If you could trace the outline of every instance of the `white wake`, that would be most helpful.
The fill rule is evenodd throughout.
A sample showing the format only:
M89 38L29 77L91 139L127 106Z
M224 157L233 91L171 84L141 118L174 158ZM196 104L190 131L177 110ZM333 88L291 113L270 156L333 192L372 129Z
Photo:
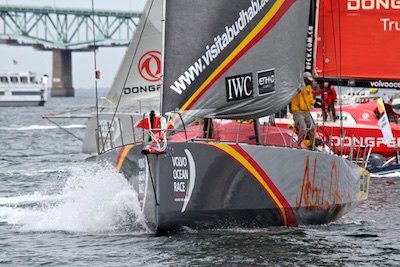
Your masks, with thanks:
M400 177L400 172L391 172L393 173L381 174L371 174L371 177L374 178L396 178Z
M11 131L24 131L43 130L50 130L59 129L59 127L54 125L29 125L31 126L17 127L0 127L0 130ZM86 125L76 124L71 124L73 125L69 125L61 126L65 129L82 129L86 128Z
M114 169L97 166L89 169L79 168L71 170L71 174L67 179L63 185L61 192L54 194L45 194L39 193L2 198L0 198L0 222L4 222L16 226L19 231L56 231L79 232L124 231L148 231L140 207L137 194L122 175L116 174Z

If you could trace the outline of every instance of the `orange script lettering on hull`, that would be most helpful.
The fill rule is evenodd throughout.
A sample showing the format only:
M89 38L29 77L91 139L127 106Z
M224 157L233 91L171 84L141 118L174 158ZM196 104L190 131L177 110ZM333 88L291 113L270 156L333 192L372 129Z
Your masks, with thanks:
M315 208L326 209L333 204L340 204L343 200L347 199L351 199L349 192L340 193L339 182L340 177L338 170L336 161L332 161L330 173L329 186L329 194L327 199L325 201L323 179L320 179L320 183L316 186L317 174L316 170L317 168L317 159L314 159L314 162L312 178L310 181L310 157L307 155L306 162L300 192L300 196L296 198L296 208L299 209L303 204L306 209L313 209Z

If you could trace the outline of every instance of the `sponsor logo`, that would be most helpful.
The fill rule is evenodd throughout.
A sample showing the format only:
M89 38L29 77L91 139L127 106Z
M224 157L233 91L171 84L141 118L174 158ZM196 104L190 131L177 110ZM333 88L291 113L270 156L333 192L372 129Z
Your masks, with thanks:
M367 113L363 113L362 116L361 120L364 121L371 121L370 115Z
M204 71L208 68L211 64L228 46L246 27L255 18L257 14L261 12L264 7L271 1L267 0L252 0L249 8L240 11L237 20L231 25L225 27L223 33L215 37L212 44L206 46L206 52L181 75L169 88L179 95L188 88L200 75Z
M158 51L150 51L146 53L140 58L138 65L138 71L142 78L150 82L155 82L160 81L161 69L161 53Z
M275 92L275 69L271 69L269 70L261 71L257 73L258 75L258 85L259 93L260 95L265 94L271 93Z
M381 80L377 81L370 81L371 87L382 88L392 88L400 89L400 80L399 82L393 81L383 81Z
M317 164L317 159L313 160L307 154L300 191L296 197L296 209L304 208L309 209L313 208L316 209L325 207L327 205L331 205L342 201L346 202L351 200L351 195L348 191L349 189L344 186L337 186L341 184L340 180L338 164L336 160L328 161L330 160L325 160L321 163L318 159L319 167ZM321 180L316 183L317 171L315 171L323 166L329 174L325 176L323 182ZM324 194L325 187L323 183L327 182L330 188L329 193Z
M138 86L130 88L131 87L125 87L123 91L124 95L135 94L146 93L151 92L155 92L160 91L161 87L161 85L151 85L147 86Z
M226 78L226 86L227 102L245 99L253 96L253 82L252 73L247 73L249 74L245 74Z
M173 182L174 202L184 202L181 210L182 214L186 209L192 195L195 184L196 178L196 171L195 162L191 153L188 149L184 149L185 155L183 156L176 156L172 157L172 168L173 166L172 172Z
M343 146L348 147L353 147L364 146L373 147L377 148L382 146L385 145L383 137L358 137L360 138L355 137L353 138L349 136L343 138ZM338 136L332 136L332 141L335 145L337 147L341 146L342 142L341 138ZM394 138L387 147L391 148L395 148L396 143L400 145L400 137L396 138L398 139Z
M310 72L312 72L313 68L314 49L314 26L310 26L309 25L307 34L306 59L305 69Z
M381 18L380 20L383 24L384 31L400 31L400 21L394 20L389 19L391 18Z
M348 11L367 10L379 10L383 9L386 10L390 9L399 10L400 8L400 1L398 0L347 0L347 9Z
M353 87L355 87L356 83L356 81L354 80L349 80L348 82L348 86Z

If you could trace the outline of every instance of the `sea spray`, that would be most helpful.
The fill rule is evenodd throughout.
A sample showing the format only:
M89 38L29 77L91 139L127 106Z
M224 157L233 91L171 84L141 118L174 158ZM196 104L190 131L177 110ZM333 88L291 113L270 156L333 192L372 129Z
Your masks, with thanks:
M117 174L113 168L96 165L89 168L73 168L64 183L62 190L55 194L44 194L38 193L5 198L0 198L0 221L17 226L19 231L44 231L91 232L114 231L148 231L140 207L137 194L121 174Z

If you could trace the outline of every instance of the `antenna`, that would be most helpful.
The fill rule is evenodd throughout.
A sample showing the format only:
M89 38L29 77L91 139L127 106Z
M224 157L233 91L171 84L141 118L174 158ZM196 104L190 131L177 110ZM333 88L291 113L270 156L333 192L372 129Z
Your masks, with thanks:
M100 73L97 69L97 56L96 45L95 26L95 15L94 4L94 0L91 1L92 5L92 20L93 26L92 24L93 40L93 51L94 59L95 79L95 86L96 106L96 116L97 122L96 137L97 141L99 137L100 122L99 124L99 114L98 95L98 85L97 80L100 79ZM98 148L99 153L100 152L100 148Z

